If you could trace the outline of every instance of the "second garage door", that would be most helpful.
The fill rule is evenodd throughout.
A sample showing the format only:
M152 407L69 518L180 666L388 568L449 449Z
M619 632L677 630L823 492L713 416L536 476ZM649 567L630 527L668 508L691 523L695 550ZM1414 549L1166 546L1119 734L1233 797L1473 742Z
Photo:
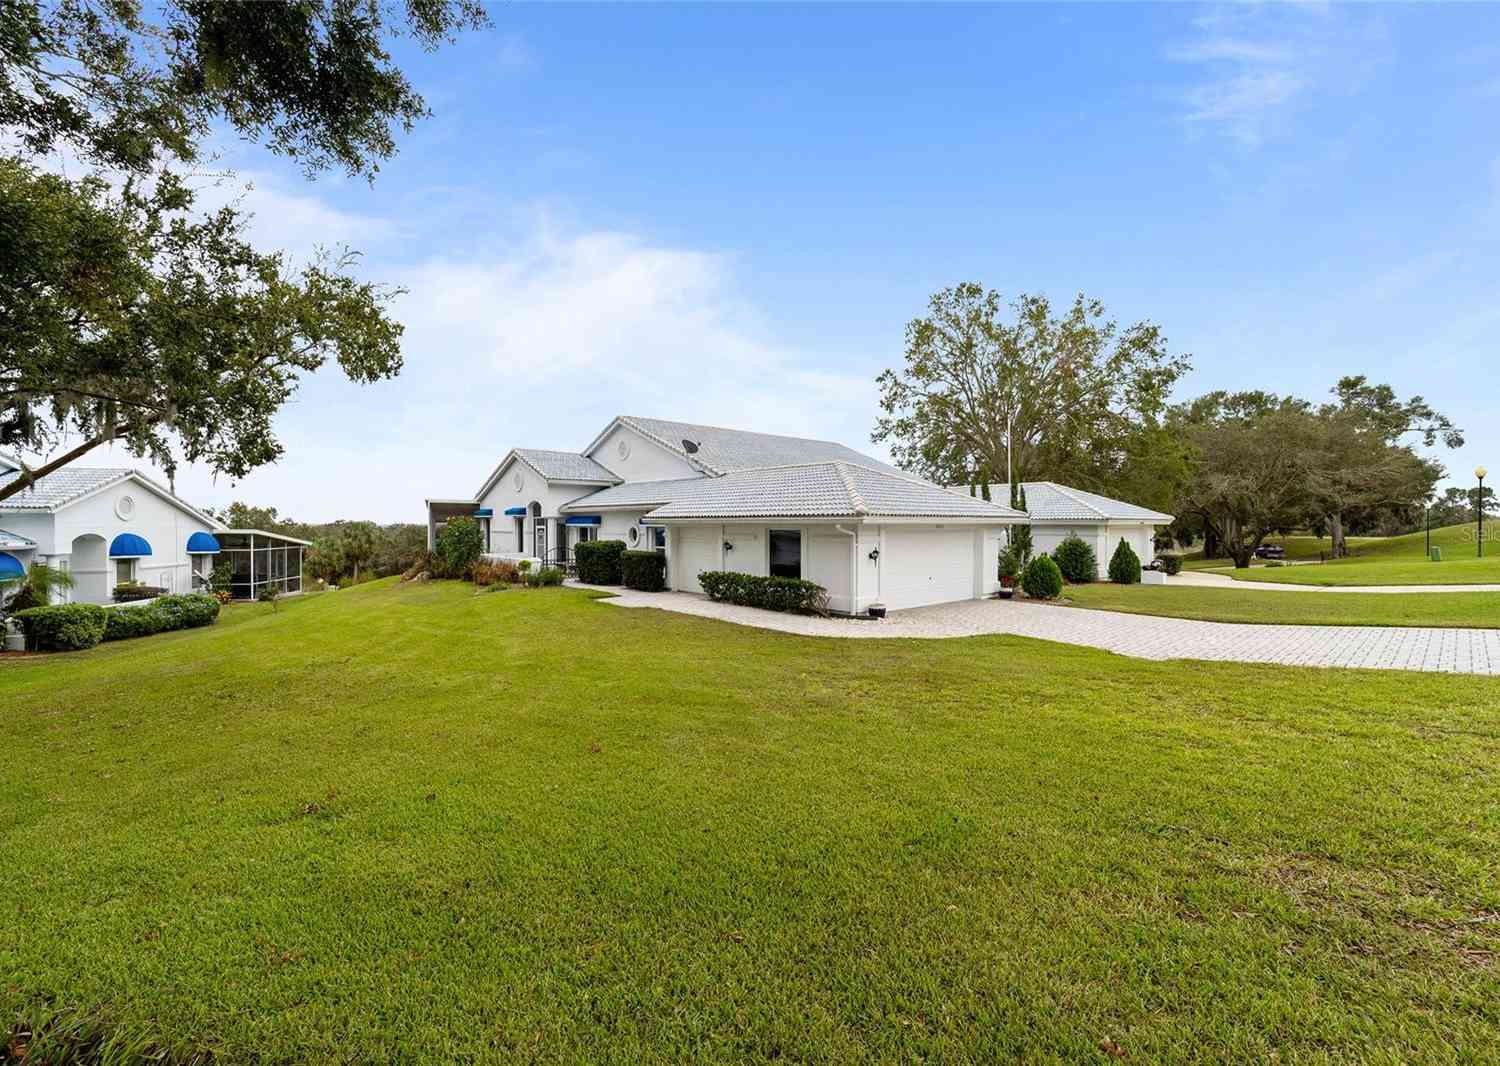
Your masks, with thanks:
M722 539L717 527L679 527L674 533L674 549L676 560L677 585L680 591L702 592L696 576L703 571L721 569L720 552Z
M889 608L896 609L971 599L974 594L974 533L969 530L932 529L896 529L887 527L883 552L882 598Z

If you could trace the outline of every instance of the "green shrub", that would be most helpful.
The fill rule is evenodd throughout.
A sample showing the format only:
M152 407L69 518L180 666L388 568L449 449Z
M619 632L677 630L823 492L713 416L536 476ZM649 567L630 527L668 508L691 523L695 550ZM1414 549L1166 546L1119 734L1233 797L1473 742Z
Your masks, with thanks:
M1022 564L1014 545L1002 550L999 556L997 571L997 577L1005 587L1013 586Z
M1098 571L1097 557L1093 549L1083 540L1075 534L1070 533L1053 551L1052 556L1063 578L1068 582L1074 584L1090 583L1096 579Z
M157 598L166 594L166 589L162 587L150 586L135 582L117 584L112 593L113 600L118 603L132 602Z
M622 557L626 546L622 540L597 540L577 543L574 550L579 581L587 584L604 585L618 585L623 583L623 570Z
M92 604L67 604L34 607L16 613L13 617L21 626L27 640L28 647L34 650L51 651L81 650L95 646L103 639L107 623L107 612L105 608Z
M533 588L562 586L564 579L564 572L559 568L551 568L545 567L532 571L528 571L525 576L527 586Z
M146 636L161 632L205 626L213 623L219 615L221 605L216 595L201 593L165 596L148 605L119 607L109 610L103 640L110 641Z
M623 584L628 588L644 591L662 591L665 587L665 554L652 550L646 551L623 551L621 555Z
M209 581L210 589L214 592L229 592L232 579L232 569L230 563L226 560L216 562L212 569Z
M826 590L814 582L793 578L756 576L739 572L705 571L698 575L698 583L712 600L771 610L801 613L826 614L828 610Z
M1140 583L1142 570L1140 559L1123 537L1122 537L1109 563L1109 577L1112 582L1119 584Z
M483 533L478 523L472 518L461 516L448 521L437 538L436 553L441 563L442 573L433 576L459 578L469 578L474 564L481 556L484 546Z
M1179 555L1171 554L1161 555L1161 568L1164 573L1168 575L1176 575L1180 573L1182 569L1182 559Z
M1019 567L1024 568L1030 561L1034 550L1031 530L1029 525L1019 525L1008 526L1009 532L1010 548L1014 553Z
M1056 562L1046 554L1035 557L1022 574L1022 587L1027 597L1038 599L1054 599L1061 595L1063 584L1063 576Z

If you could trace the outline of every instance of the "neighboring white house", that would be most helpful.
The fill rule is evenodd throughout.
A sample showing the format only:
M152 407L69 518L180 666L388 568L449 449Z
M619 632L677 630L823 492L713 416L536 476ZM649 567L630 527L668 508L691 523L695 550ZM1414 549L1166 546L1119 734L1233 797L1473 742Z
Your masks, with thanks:
M45 563L69 572L75 582L68 598L75 602L109 603L116 585L134 581L178 594L205 587L221 548L220 537L237 547L256 537L255 552L226 549L236 568L246 570L244 595L264 584L268 575L286 591L300 591L302 540L256 531L229 530L132 468L68 467L36 479L29 488L0 501L0 580L23 573L34 563ZM0 455L0 487L23 477L19 464ZM252 585L248 568L259 561L261 581ZM296 551L294 565L286 553Z
M656 549L666 553L668 582L675 589L698 592L697 574L710 569L805 578L826 587L833 611L857 614L876 602L894 609L987 596L998 588L997 565L1007 526L1027 520L1017 511L924 481L837 443L623 415L615 419L579 453L524 449L510 450L472 498L427 500L430 547L448 519L470 514L480 521L490 555L555 562L566 559L580 540L617 539L634 549Z
M1076 534L1090 544L1097 558L1100 578L1106 578L1109 562L1121 539L1126 540L1144 564L1155 556L1154 537L1157 529L1173 522L1173 516L1093 493L1052 482L1023 482L1026 512L1029 516L1034 550L1049 553L1070 534ZM1007 483L989 485L992 500L1010 502L1010 488Z

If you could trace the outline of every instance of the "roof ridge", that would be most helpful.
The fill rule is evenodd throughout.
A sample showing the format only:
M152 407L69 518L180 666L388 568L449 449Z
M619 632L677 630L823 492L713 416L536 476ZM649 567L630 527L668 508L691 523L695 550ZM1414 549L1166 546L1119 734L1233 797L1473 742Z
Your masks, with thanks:
M659 445L686 459L691 464L695 464L709 474L721 474L727 472L688 452L679 441L674 443L639 424L644 416L629 416L621 415L616 417L616 421L623 423ZM708 427L703 428L720 429L724 427ZM693 425L690 423L676 423L684 425ZM656 421L672 421L662 419Z
M1092 511L1099 517L1107 520L1110 516L1107 512L1085 499L1079 497L1077 493L1087 490L1079 490L1053 482L1047 481L1041 483L1069 498L1075 503Z
M869 514L869 509L851 477L847 468L849 464L842 462L834 462L834 466L849 495L854 515Z
M665 422L728 433L737 433L752 436L835 445L840 447L849 448L842 442L824 438L808 437L789 434L780 434L740 428L662 418L651 418L651 416L622 416L617 418L635 421L649 418L653 421Z

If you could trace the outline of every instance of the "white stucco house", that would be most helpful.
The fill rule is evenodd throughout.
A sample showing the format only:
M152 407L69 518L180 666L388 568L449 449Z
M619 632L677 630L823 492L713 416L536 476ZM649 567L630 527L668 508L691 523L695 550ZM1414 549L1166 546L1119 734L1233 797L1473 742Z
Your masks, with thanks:
M619 539L630 548L665 552L669 586L699 593L698 574L711 569L799 577L824 586L834 612L861 613L876 602L893 609L983 597L998 589L997 565L1007 526L1028 521L1017 511L927 482L838 443L633 416L619 416L578 453L518 448L507 453L472 497L427 500L429 547L449 518L471 514L481 523L490 555L555 563L566 560L579 540Z
M309 542L259 530L230 530L133 468L67 467L36 479L27 489L0 501L0 580L21 575L38 561L69 572L75 584L68 597L72 602L110 603L115 586L132 581L179 594L204 588L217 560L230 561L236 597L251 598L270 581L286 592L301 591L302 552ZM0 487L23 477L19 463L0 455Z
M1143 563L1149 563L1155 555L1154 538L1156 530L1173 522L1173 516L1115 499L1052 482L1021 482L1025 495L1025 508L1029 518L1034 549L1039 553L1051 553L1069 534L1075 534L1090 544L1097 558L1100 579L1107 578L1109 561L1122 538L1129 544ZM1007 501L1011 499L1009 484L997 483L989 486L991 499Z

